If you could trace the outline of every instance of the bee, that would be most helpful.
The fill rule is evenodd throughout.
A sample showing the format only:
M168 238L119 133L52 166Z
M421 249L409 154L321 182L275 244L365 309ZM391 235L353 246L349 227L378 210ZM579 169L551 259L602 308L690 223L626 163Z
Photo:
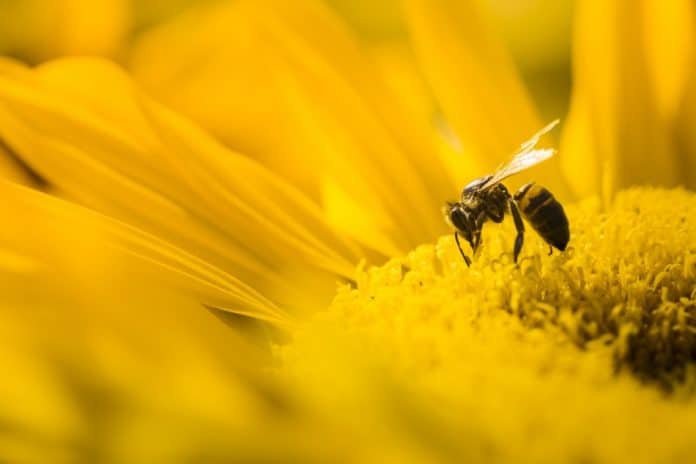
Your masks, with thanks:
M448 202L445 208L446 219L455 229L454 235L459 251L468 267L472 260L464 253L459 238L460 234L468 241L474 254L481 245L481 233L484 224L489 220L500 224L508 212L512 216L517 233L514 245L513 255L515 264L523 245L525 229L523 217L549 246L550 255L554 247L561 251L566 249L570 236L568 219L561 204L557 201L549 190L532 182L523 186L512 196L501 181L548 159L556 153L554 149L536 149L540 138L551 130L558 124L559 120L555 120L542 129L521 145L519 150L513 154L510 160L502 165L492 174L474 180L464 187L459 202Z

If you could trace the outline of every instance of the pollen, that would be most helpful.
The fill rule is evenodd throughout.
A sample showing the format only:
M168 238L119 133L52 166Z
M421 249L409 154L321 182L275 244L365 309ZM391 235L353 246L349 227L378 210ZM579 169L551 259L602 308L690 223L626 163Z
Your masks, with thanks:
M457 346L474 332L485 337L491 323L507 335L530 340L540 338L551 344L569 345L589 353L597 347L608 353L613 371L628 371L646 380L656 380L665 384L683 379L686 367L696 356L696 195L683 190L657 190L641 188L621 192L610 210L601 212L598 200L589 200L566 207L571 226L571 240L567 251L549 253L549 246L528 227L524 249L516 266L511 258L515 232L510 225L487 224L483 234L483 243L470 269L463 262L452 237L443 237L434 245L422 245L403 259L394 259L381 267L359 271L356 288L345 287L340 290L328 312L348 324L389 341L410 369L445 365L458 355Z
M342 421L387 423L423 440L427 449L452 452L466 462L675 462L696 452L690 431L696 426L695 371L696 341L696 195L687 191L638 188L619 192L612 207L604 212L596 198L565 206L571 228L571 240L565 252L554 251L529 229L518 265L513 263L514 226L509 221L484 227L482 244L470 268L463 262L452 236L447 236L378 267L358 270L356 284L341 286L331 306L299 330L292 344L282 350L283 369L311 392L311 399L342 406ZM317 379L317 364L322 366L322 375Z

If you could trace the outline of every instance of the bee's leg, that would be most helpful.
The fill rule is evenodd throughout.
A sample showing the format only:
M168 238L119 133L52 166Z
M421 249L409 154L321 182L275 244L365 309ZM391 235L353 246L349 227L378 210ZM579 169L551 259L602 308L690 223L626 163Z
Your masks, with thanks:
M477 256L477 252L481 243L481 229L479 229L475 232L472 245L474 256Z
M482 231L483 225L485 221L489 214L484 210L479 213L475 221L476 227L473 235L472 246L473 251L475 256L477 256L477 251L481 245L482 237Z
M468 267L470 267L471 263L471 261L469 257L465 254L462 248L459 240L459 236L457 231L455 231L454 234L455 240L461 255Z
M553 253L553 246L549 245L549 251L548 256L551 256Z
M522 248L524 240L524 234L525 230L523 221L518 206L514 200L510 199L509 201L510 209L514 222L517 233L514 248L514 262L516 263L520 252Z

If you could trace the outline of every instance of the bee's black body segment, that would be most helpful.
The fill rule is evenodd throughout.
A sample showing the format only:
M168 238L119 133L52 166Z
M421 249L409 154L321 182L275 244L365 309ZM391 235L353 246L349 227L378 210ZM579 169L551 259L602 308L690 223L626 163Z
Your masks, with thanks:
M525 184L513 197L502 183L494 186L487 190L477 190L475 186L481 183L475 181L463 191L461 201L448 204L446 213L449 221L456 229L455 236L458 248L468 266L472 260L464 253L457 235L464 237L475 253L481 242L481 233L484 223L489 220L496 223L502 222L506 213L510 213L513 218L517 233L513 253L515 263L523 246L525 228L522 218L526 219L535 231L551 246L564 252L569 240L569 224L562 206L547 189L534 183Z
M466 238L475 254L481 243L481 233L484 223L489 220L498 223L503 222L506 212L512 215L517 233L513 253L515 263L523 246L525 229L523 216L550 246L565 251L570 236L568 221L562 206L547 189L534 183L525 184L513 197L501 182L503 179L529 168L553 156L555 149L536 149L535 147L541 137L555 127L559 121L555 120L533 135L531 139L521 145L519 149L508 162L499 167L495 173L474 180L464 187L460 201L447 204L445 212L446 218L455 229L455 239L461 255L468 266L471 262L464 252L459 241L460 235Z
M531 216L546 203L553 198L551 194L548 190L541 188L530 188L525 195L521 196L515 195L515 200L519 202L525 199L524 204L520 205L523 212L526 216Z
M547 189L534 183L530 183L522 187L515 195L515 200L519 205L525 218L546 242L561 251L564 251L570 238L568 221L562 206Z

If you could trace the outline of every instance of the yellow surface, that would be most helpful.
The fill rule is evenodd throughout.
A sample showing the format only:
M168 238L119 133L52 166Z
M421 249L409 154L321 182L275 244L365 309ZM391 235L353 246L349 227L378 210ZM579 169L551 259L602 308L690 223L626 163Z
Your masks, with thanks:
M566 206L572 228L568 251L547 256L548 246L530 231L518 267L511 262L514 230L511 224L486 226L481 253L467 269L451 236L416 249L405 258L358 273L357 288L343 287L328 311L299 331L295 343L285 350L289 371L298 384L312 389L308 396L325 410L340 411L336 423L346 424L363 442L382 451L405 450L413 462L594 462L609 463L690 462L696 450L691 429L696 425L695 372L689 362L696 345L696 195L682 191L635 189L618 193L614 207L602 214L597 199ZM357 454L375 452L356 444Z

